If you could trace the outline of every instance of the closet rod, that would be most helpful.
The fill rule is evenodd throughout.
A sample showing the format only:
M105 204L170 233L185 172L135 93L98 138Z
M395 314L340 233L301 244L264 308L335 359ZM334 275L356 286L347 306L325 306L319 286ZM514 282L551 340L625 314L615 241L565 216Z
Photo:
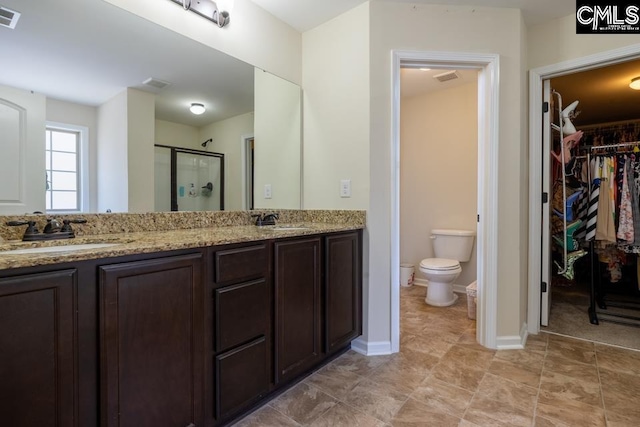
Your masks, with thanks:
M607 149L613 148L624 147L636 146L640 145L640 141L634 141L636 142L631 142L614 144L604 145L592 146L591 145L590 150Z

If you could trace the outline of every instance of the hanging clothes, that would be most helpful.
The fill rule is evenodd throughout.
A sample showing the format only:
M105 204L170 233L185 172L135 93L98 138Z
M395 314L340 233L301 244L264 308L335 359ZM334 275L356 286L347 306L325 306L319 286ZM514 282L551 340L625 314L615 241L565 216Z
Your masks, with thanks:
M590 241L594 240L596 235L596 230L598 209L600 190L600 184L602 168L600 166L601 158L596 157L591 159L590 166L591 174L592 179L591 184L591 191L587 210L586 231L585 240Z
M631 167L631 159L627 156L623 156L622 169L621 186L618 219L618 229L615 237L628 244L633 244L634 240L635 230L633 220L633 207L631 193L629 186L629 181L628 172Z
M616 243L615 220L615 157L607 156L609 157L601 157L599 163L601 180L600 183L599 199L597 209L596 233L595 240L606 241Z

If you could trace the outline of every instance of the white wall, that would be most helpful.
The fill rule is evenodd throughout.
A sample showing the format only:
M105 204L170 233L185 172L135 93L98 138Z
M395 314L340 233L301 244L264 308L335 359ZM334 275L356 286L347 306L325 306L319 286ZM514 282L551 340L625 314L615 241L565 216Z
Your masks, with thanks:
M195 127L161 120L155 120L155 143L158 144L193 149L202 149L199 133L199 129Z
M214 123L199 129L197 149L225 154L225 210L242 210L244 189L243 146L244 142L242 137L254 134L254 114L251 112ZM200 144L210 138L214 139L205 149Z
M304 118L303 141L303 208L308 209L369 209L370 177L370 128L369 3L365 3L340 16L303 34L303 106ZM389 293L379 286L374 290L370 284L370 252L377 254L384 248L369 245L369 230L365 230L363 238L363 339L368 342L389 340ZM340 179L351 179L352 198L339 198ZM371 293L375 294L376 303L371 302ZM388 210L388 204L379 208ZM386 307L382 301L386 297Z
M299 86L256 68L255 77L254 111L255 115L254 132L254 204L256 209L299 209L301 205L301 139L302 135L301 124L301 91ZM271 198L264 198L264 187L271 184Z
M104 213L109 209L113 212L128 212L128 166L127 91L123 91L108 101L101 105L98 109L97 165L98 212Z
M152 212L155 206L154 193L154 165L155 95L147 92L129 88L127 92L127 113L128 187L128 211L132 213L137 212Z
M325 24L303 34L304 139L304 208L309 209L367 209L369 199L369 5L365 3ZM340 179L350 179L352 197L340 198Z
M299 32L276 18L249 0L236 0L229 25L222 29L218 28L214 23L193 13L182 10L181 6L168 0L161 1L155 0L104 0L108 2L225 53L298 84L301 82L301 36Z
M427 280L418 268L421 260L434 256L430 233L432 229L445 228L476 230L477 194L478 129L477 124L477 80L464 85L408 98L401 99L400 184L400 261L414 264L417 279ZM476 251L474 250L470 261L461 264L463 270L456 283L465 286L476 279Z
M97 119L98 111L97 107L69 102L50 98L46 99L46 120L61 123L85 127L88 129L88 179L89 187L88 191L89 197L89 212L97 212L97 159L96 155L97 147Z
M575 14L527 28L528 68L534 68L557 63L639 43L638 34L576 34L575 25Z
M113 212L154 212L154 163L155 95L135 89L128 88L105 103L98 108L98 133L97 144L98 212L105 212L108 208Z

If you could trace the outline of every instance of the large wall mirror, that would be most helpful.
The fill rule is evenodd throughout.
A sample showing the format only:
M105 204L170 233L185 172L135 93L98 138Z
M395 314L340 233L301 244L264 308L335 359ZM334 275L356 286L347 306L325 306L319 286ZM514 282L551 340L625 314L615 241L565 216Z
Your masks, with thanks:
M157 145L224 155L224 176L217 180L207 175L206 181L178 183L177 197L199 197L208 184L212 184L214 194L224 194L224 200L210 209L241 210L255 208L301 208L301 91L298 86L121 9L101 0L50 0L34 2L3 0L1 5L20 14L13 29L0 25L0 48L4 57L0 81L0 141L5 155L0 157L0 170L12 172L3 174L4 189L0 194L0 214L21 214L35 211L138 212L167 210L168 204L157 197L166 185L158 185ZM188 108L194 103L204 105L205 111L197 116ZM189 190L192 185L200 191L195 196Z

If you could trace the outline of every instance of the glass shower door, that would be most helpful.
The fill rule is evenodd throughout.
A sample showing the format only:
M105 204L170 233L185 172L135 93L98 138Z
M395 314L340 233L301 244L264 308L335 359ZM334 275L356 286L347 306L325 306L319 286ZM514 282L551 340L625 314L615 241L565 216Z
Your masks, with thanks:
M156 145L155 162L155 203L156 211L209 211L224 210L224 154L166 146Z

